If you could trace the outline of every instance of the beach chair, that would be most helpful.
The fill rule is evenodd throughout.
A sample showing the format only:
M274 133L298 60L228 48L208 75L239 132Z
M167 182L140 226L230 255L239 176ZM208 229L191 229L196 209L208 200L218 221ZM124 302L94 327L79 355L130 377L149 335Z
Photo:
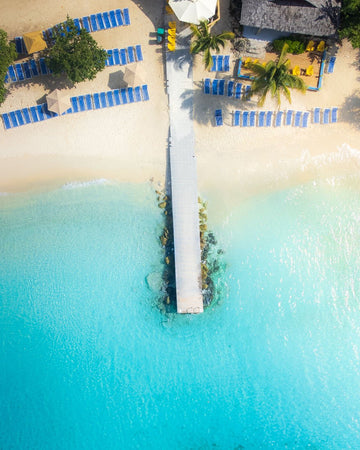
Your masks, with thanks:
M246 69L249 65L249 64L252 60L252 58L248 57L247 57L244 62L244 66Z
M110 18L109 17L109 13L107 12L103 12L105 13L102 13L103 20L105 27L105 29L107 29L111 28Z
M292 70L292 74L296 76L299 76L301 72L300 68L297 64Z
M105 26L102 15L103 14L99 13L97 14L96 15L97 22L99 26L100 31L105 29Z
M315 109L314 107L313 116L313 123L315 124L319 124L320 122L320 109L321 108L317 107Z
M10 77L8 71L7 71L5 75L4 82L5 83L11 82L10 81Z
M225 91L225 81L226 80L222 79L220 80L219 81L219 89L218 91L219 95L224 95Z
M175 51L176 47L175 44L168 42L167 46L168 50L172 52Z
M106 96L107 96L107 100L109 107L111 107L115 106L113 95L113 92L111 91L107 91Z
M250 96L249 95L251 91L251 85L247 85L245 88L245 90L243 96L244 100L250 100Z
M285 117L285 125L288 126L292 124L293 115L294 111L292 110L287 110Z
M33 78L32 77L30 67L30 66L28 62L24 62L22 65L26 80L27 79Z
M233 125L235 126L239 126L240 124L240 111L238 110L237 109L234 113Z
M307 67L305 73L306 76L313 76L314 72L314 69L312 65L311 65Z
M233 97L234 93L234 81L230 80L229 82L228 80L227 91L227 96L229 97Z
M128 8L124 8L123 11L124 21L125 25L129 25L131 24L130 19L129 11Z
M332 57L331 57L328 65L327 72L328 73L333 73L336 60L336 57L334 56Z
M250 127L254 127L255 125L256 115L256 111L250 111L249 117L250 121L249 119L249 125Z
M37 112L37 108L34 106L33 106L28 109L30 109L30 113L32 120L32 122L39 122L39 118Z
M313 40L310 40L308 44L307 43L306 52L310 52L314 51L315 47L315 44Z
M308 113L307 111L303 113L301 123L301 127L303 128L307 128L308 126L309 111Z
M270 127L272 125L272 121L273 111L267 111L266 114L266 121L265 123L266 127Z
M217 71L223 71L223 55L218 55L217 58Z
M22 46L21 39L23 38L19 37L15 37L15 42L16 50L18 54L22 54Z
M214 79L212 82L212 95L218 95L218 87L219 81L218 79Z
M106 61L106 66L113 66L114 64L113 54L113 50L107 50L108 57Z
M101 92L99 95L100 99L101 108L106 108L108 107L106 99L106 94L105 92Z
M119 49L113 49L113 53L114 65L120 65L120 56Z
M11 81L16 82L17 80L16 71L15 73L14 65L13 67L12 65L8 67L8 71Z
M317 51L322 52L325 50L325 41L322 40L322 42L321 40L317 47Z
M30 114L29 112L29 108L23 108L22 110L22 114L24 118L26 124L32 123L31 122Z
M39 73L37 65L35 60L33 59L30 60L30 65L33 76L39 76Z
M123 104L127 104L128 102L127 93L127 89L123 88L120 90L121 98L121 103Z
M115 27L119 26L119 25L116 19L115 11L113 10L112 9L109 13L110 20L111 26L111 27Z
M204 83L204 93L206 94L210 94L211 86L211 80L209 78L205 78Z
M330 121L332 123L336 123L337 121L338 109L339 108L335 107L333 109L332 107Z
M120 9L116 9L115 12L116 19L118 24L118 26L123 26L124 24L123 16L122 15L122 11Z
M323 124L329 124L330 118L330 108L326 108L325 110L324 108L323 115Z
M9 129L12 128L12 127L9 116L7 113L3 113L2 116L3 121L5 129Z
M223 70L226 72L229 72L230 70L230 55L226 55L224 58L224 66Z
M77 101L79 106L80 111L83 112L81 111L86 111L85 100L85 99L84 95L81 95L77 97Z
M143 60L142 50L140 45L136 45L135 49L136 51L136 57L138 62Z
M249 112L247 111L243 111L242 114L242 127L248 127L249 123Z
M21 64L15 64L15 67L17 75L19 81L23 81L25 79L25 75L24 75Z
M86 110L91 110L93 109L92 98L90 94L86 94L85 96L85 100Z
M93 97L94 105L95 109L99 109L101 108L100 101L99 93L95 93L94 95L93 93Z
M91 28L93 32L96 32L98 30L98 26L96 18L96 16L97 15L93 14L91 16L90 14L90 18Z
M47 118L44 116L43 109L43 104L41 104L36 106L37 114L39 118L40 121L43 121Z
M42 75L46 75L48 74L48 70L46 64L45 65L45 60L44 58L40 58L39 61L40 67L40 71Z
M260 127L264 127L265 121L265 111L260 111L258 114L258 126Z
M215 122L216 126L222 126L223 124L222 111L221 109L217 109L216 111L215 109Z
M70 98L72 107L72 112L75 113L79 112L79 110L78 97L76 96Z
M121 104L119 89L115 89L114 91L113 89L113 97L115 102L115 106L116 104L117 106Z
M295 114L294 120L294 124L292 124L296 127L299 127L300 125L301 118L302 116L302 112L300 111L296 111Z
M128 95L129 101L130 103L134 103L135 99L134 98L134 91L132 87L128 87Z
M120 57L121 65L126 65L127 63L126 49L122 48L121 50L120 48Z
M142 96L144 101L148 101L149 99L148 87L147 85L143 85L142 88Z
M19 126L21 126L25 124L21 110L16 110L15 113Z
M49 111L47 104L48 103L43 103L42 105L42 109L45 119L49 119L58 116L58 114L52 111Z
M242 84L240 83L236 83L235 94L235 98L237 99L241 99L242 88Z
M217 63L217 56L215 55L213 55L212 58L213 63L211 68L210 70L211 72L215 72L216 71Z
M9 114L12 126L13 127L18 127L19 125L16 117L15 112L10 112Z
M127 50L129 62L132 63L134 63L136 61L135 58L134 48L131 46L129 46Z
M276 113L275 122L275 127L278 127L282 125L283 111L279 111Z
M79 33L82 27L81 26L80 20L77 18L73 19L73 20L75 27L78 29Z
M139 86L137 86L137 88L136 86L134 90L135 96L135 102L139 102L142 101L141 92L141 90Z
M92 31L89 19L89 17L87 16L83 17L82 18L82 23L83 27L87 32L91 33Z

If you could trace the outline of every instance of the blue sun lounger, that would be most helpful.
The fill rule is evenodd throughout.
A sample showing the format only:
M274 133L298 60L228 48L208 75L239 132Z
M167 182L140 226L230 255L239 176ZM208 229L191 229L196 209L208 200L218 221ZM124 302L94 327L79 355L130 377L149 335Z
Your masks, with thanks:
M275 127L278 127L282 125L283 111L279 111L276 113L275 122Z
M98 30L98 25L96 20L96 16L97 15L93 14L91 15L90 16L90 20L92 31L94 31L94 32Z
M234 112L234 116L233 125L235 126L239 126L240 124L240 112L241 111L237 110Z
M217 57L218 56L214 55L212 57L213 62L212 66L210 70L211 72L215 72L216 71L217 63Z
M119 49L113 49L113 54L114 64L116 65L120 65L120 56Z
M15 42L16 50L18 54L22 54L23 52L22 53L22 48L21 37L15 37Z
M314 107L313 118L313 123L315 124L319 124L320 122L320 109L321 108L317 107L315 109Z
M230 71L230 56L228 55L227 54L224 58L224 65L223 70L226 72Z
M122 104L127 104L128 102L127 94L127 90L128 89L122 88L120 92L121 96Z
M250 96L248 99L247 95L250 93L251 89L251 85L247 85L244 92L244 100L250 100Z
M107 100L109 107L113 107L115 105L114 103L113 92L111 91L107 91L106 96L107 96Z
M5 75L5 77L4 82L7 83L11 80L10 79L8 71L7 71Z
M78 97L74 96L75 97L71 97L71 98L72 112L75 113L79 112L79 110Z
M273 111L267 111L266 114L266 124L265 122L266 127L270 127L272 123L272 121Z
M115 89L113 92L113 95L115 102L116 105L121 105L120 95L119 93L119 89Z
M109 13L110 20L111 24L111 27L115 27L119 26L119 25L116 19L115 11L113 10L112 9Z
M242 85L241 83L237 83L236 85L235 92L235 98L237 99L241 99Z
M134 48L131 46L130 45L127 49L128 57L130 63L134 63L136 61L135 59L135 55Z
M85 100L85 99L84 95L81 95L77 97L77 102L81 112L84 111L86 111Z
M113 50L107 50L108 57L106 61L106 65L109 66L113 66L114 64L113 54Z
M25 124L22 114L21 110L16 110L15 113L17 120L19 125L21 126Z
M50 119L51 118L56 117L59 115L56 113L48 110L47 103L43 103L42 106L43 113L46 119Z
M233 97L234 89L234 81L230 80L228 83L227 90L227 96L229 97Z
M323 123L325 124L329 124L330 116L330 110L331 109L327 108L325 110L324 108L323 117Z
M9 113L10 119L13 127L17 127L19 126L18 121L16 115L14 111L13 111Z
M12 128L12 127L9 116L7 113L4 113L3 112L2 117L4 124L5 129L9 129Z
M219 81L219 95L224 95L225 91L225 81L226 80L222 79L220 80Z
M32 120L32 122L39 122L39 118L37 112L37 108L35 106L31 106L33 107L30 107L30 112Z
M121 65L126 65L127 63L126 50L124 49L120 49L120 55Z
M37 113L38 116L40 121L44 121L46 118L43 113L42 105L43 107L42 103L41 105L37 105L36 107Z
M250 111L250 116L249 114L250 120L250 124L249 122L250 127L254 127L255 126L256 112L257 111Z
M215 109L215 122L216 126L222 126L223 124L222 111L221 109L217 109L216 111Z
M247 111L243 111L242 114L242 127L248 127L249 123L249 112Z
M99 26L100 31L105 29L105 26L102 15L103 14L99 13L97 15L96 13L97 22Z
M93 97L95 109L100 109L101 107L100 102L99 93L95 93L94 95L93 93Z
M223 71L223 55L218 55L217 58L217 71Z
M27 79L33 78L32 77L30 67L28 62L24 62L22 65L26 80Z
M309 112L306 111L305 113L304 111L301 122L301 127L303 128L307 128L308 126L308 124Z
M31 122L31 117L30 119L29 109L27 108L23 108L22 111L23 116L26 124L32 123Z
M124 24L122 13L120 9L116 9L115 11L115 15L117 20L118 26L123 26Z
M108 12L104 12L103 14L102 12L102 16L105 27L105 29L107 29L111 28L111 22L110 24L109 14Z
M35 60L33 59L30 60L30 65L33 76L39 76L39 73L37 65Z
M12 65L8 67L8 70L11 81L16 82L17 80L17 78L14 67Z
M214 95L218 95L218 87L219 81L218 79L214 79L212 83L212 94Z
M285 118L285 125L289 126L290 125L292 124L293 112L293 110L287 110Z
M265 121L265 111L260 111L258 115L258 126L260 127L264 127Z
M142 96L144 101L148 101L149 99L148 89L147 85L143 85L142 88Z
M294 125L295 127L299 127L300 126L300 122L302 114L302 112L301 111L297 111L295 112Z
M136 48L135 46L137 61L143 61L143 57L142 52L141 45L136 45Z
M327 73L333 73L334 71L334 67L336 59L337 58L333 56L332 58L331 56L328 66Z
M128 87L128 95L129 101L130 103L134 103L135 99L134 101L134 91L132 87Z
M17 75L17 77L19 81L23 81L25 78L25 76L23 72L21 64L16 64L15 67Z
M89 18L90 17L86 16L82 18L82 23L83 27L87 32L91 33L91 27L90 23Z
M331 120L330 118L331 123L336 123L337 121L338 108L337 107L333 107L335 108L332 108L331 113Z
M106 93L104 92L102 92L98 95L100 96L100 100L101 108L106 108L108 107L106 99Z
M81 28L81 24L79 19L77 18L75 19L73 19L74 24L75 26L78 30L80 33Z
M124 21L125 25L130 25L130 19L129 12L128 8L124 8L123 11Z
M210 94L211 86L211 80L209 78L205 78L204 83L204 93L206 94Z
M93 108L92 102L92 98L90 94L86 94L85 97L86 110L92 110Z
M43 75L47 75L48 74L48 70L46 64L45 65L45 60L44 58L40 58L39 61L41 74Z
M135 102L139 102L142 101L141 92L140 88L138 85L137 88L136 86L134 90L135 96Z

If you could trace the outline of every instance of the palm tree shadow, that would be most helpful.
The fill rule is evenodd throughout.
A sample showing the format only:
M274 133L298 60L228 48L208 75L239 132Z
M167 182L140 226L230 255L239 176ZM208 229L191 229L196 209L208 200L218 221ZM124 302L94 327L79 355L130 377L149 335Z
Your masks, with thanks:
M360 130L360 89L352 95L346 98L344 103L341 109L341 120L351 124Z

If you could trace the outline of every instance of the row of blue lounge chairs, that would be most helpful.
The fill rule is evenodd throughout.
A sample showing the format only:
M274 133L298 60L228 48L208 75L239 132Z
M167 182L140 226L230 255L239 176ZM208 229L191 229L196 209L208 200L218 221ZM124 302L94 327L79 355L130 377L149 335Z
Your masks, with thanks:
M212 56L213 64L210 70L213 72L218 71L222 71L226 72L230 71L230 56L228 55L214 55Z
M75 25L79 30L83 28L90 32L95 32L95 31L108 29L131 24L128 7L123 9L118 9L96 14L94 14L80 18L73 19ZM28 54L22 36L20 36L15 38L15 42L17 53L22 54ZM43 31L43 35L46 40L53 40L53 27Z
M204 78L204 94L221 95L225 95L225 94L229 97L234 97L237 99L246 99L246 96L251 89L250 85L243 86L243 83L235 82L231 80L227 81L227 85L225 79L216 79Z
M130 87L121 89L117 89L99 93L83 95L71 97L71 107L63 114L68 114L111 107L131 103L145 101L149 100L148 85L134 87ZM5 129L8 129L49 119L58 116L56 113L49 111L46 102L39 105L21 109L7 113L3 113L2 117Z
M46 75L52 72L46 65L44 58L40 58L38 61L31 59L25 62L16 64L9 66L8 71L5 77L5 82L13 82L26 80L41 75ZM106 61L106 66L120 65L124 65L131 63L143 61L142 49L140 45L130 46L126 48L107 50L108 58Z

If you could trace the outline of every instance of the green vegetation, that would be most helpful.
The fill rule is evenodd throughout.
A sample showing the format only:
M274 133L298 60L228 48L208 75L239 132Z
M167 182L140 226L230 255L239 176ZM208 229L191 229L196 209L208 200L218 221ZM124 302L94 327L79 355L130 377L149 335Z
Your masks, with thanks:
M341 14L340 15L341 19L340 21L341 25L339 34L341 38L348 38L352 44L354 48L360 48L360 0L342 0Z
M17 56L16 48L14 43L9 43L7 38L7 34L4 30L0 29L0 104L4 102L5 98L6 91L5 84L5 78L9 65L11 65Z
M65 72L69 79L74 83L94 79L97 73L105 68L105 62L108 56L105 50L99 47L97 43L85 29L78 30L74 24L73 20L68 18L66 22L58 26L53 28L54 40L54 44L47 50L45 50L46 62L49 68L56 74L60 74Z
M288 101L291 103L290 89L296 89L304 93L305 93L307 87L302 79L295 75L290 74L290 61L286 59L287 49L287 44L285 44L279 57L276 61L270 61L264 66L258 63L248 62L248 68L256 75L252 82L251 89L248 95L249 99L253 94L261 94L257 105L262 106L269 92L272 97L276 99L279 106L281 102L281 94L284 94Z
M202 20L199 25L190 24L191 31L194 39L190 47L190 52L193 54L203 53L203 58L205 66L207 69L211 67L212 63L212 58L211 51L216 51L217 53L220 51L220 47L224 47L227 40L234 39L235 35L231 32L225 32L218 35L212 35L209 28L209 24L208 20Z
M293 54L297 55L298 54L304 53L306 48L306 44L304 40L299 40L299 38L289 36L291 37L282 38L274 40L272 43L274 50L280 53L282 50L285 44L287 44L288 48L287 49L287 53Z

